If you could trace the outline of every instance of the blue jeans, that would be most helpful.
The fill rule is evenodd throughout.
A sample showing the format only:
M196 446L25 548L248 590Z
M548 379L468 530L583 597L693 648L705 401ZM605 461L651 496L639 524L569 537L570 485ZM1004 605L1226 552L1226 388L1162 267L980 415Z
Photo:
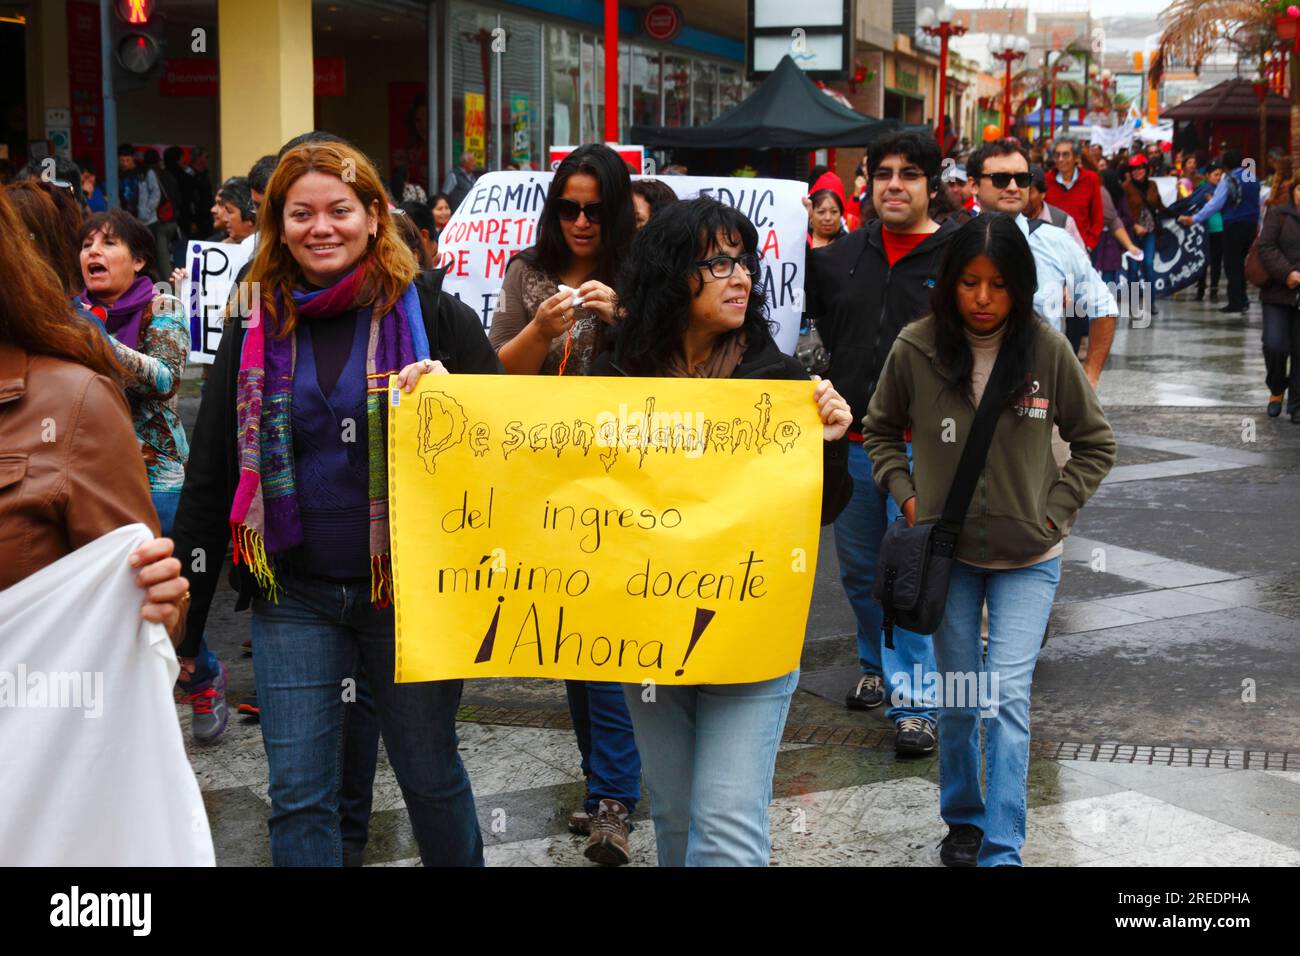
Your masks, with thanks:
M601 798L618 799L632 814L640 797L641 760L637 750L632 722L620 683L567 681L565 685L571 716L582 759L582 771L587 780L587 792L584 806L588 813L595 813Z
M188 694L205 690L220 671L220 665L217 657L208 647L205 638L201 638L195 657L195 671L188 679L179 680L178 685ZM159 519L160 529L163 536L170 535L180 497L180 492L151 491L152 502Z
M1140 237L1133 236L1135 244L1139 245L1143 254L1143 261L1137 264L1130 259L1128 264L1129 282L1147 281L1152 301L1155 297L1155 272L1154 268L1156 245L1156 235L1152 232Z
M374 698L363 666L358 666L356 677L356 696L345 708L344 761L340 789L340 833L343 846L343 861L345 866L361 866L368 837L368 826L371 813L381 731Z
M470 782L457 751L455 721L462 681L394 684L394 610L371 606L369 581L331 582L316 578L282 575L279 603L253 600L252 636L261 728L269 766L270 840L273 865L339 866L343 861L340 808L345 749L345 723L347 679L356 679L364 665L389 757L404 799L424 865L482 865L483 847Z
M937 695L912 686L915 668L919 665L923 676L936 670L932 638L894 627L892 649L885 647L882 629L883 614L881 606L871 597L881 542L888 526L900 513L897 503L874 483L869 455L862 443L852 442L849 449L848 466L854 489L849 503L834 523L836 548L843 586L858 623L857 644L861 673L883 676L887 703L886 716L895 721L908 717L922 717L934 724L936 717Z
M643 687L632 683L623 686L645 772L660 866L768 866L770 855L769 809L776 758L786 718L799 675L797 669L787 675L758 683ZM643 699L653 689L653 701Z
M968 682L983 674L995 705L981 713L983 701L947 700L939 711L940 811L946 824L974 824L985 832L977 863L981 866L1020 865L1020 851L1025 839L1030 732L1029 721L1032 676L1060 577L1060 557L1021 569L991 572L956 561L952 569L944 618L935 637L935 649L945 688L959 685L948 675L963 674ZM986 600L989 614L987 660L982 659L981 610ZM985 732L986 796L981 793L980 719Z

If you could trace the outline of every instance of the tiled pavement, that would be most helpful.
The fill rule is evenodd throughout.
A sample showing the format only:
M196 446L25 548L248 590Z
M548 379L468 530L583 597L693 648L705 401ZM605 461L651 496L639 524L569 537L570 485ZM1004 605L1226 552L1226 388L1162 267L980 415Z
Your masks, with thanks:
M1086 510L1067 545L1062 584L1035 682L1026 864L1059 866L1300 865L1300 569L1294 553L1300 529L1300 427L1264 417L1258 313L1224 318L1207 305L1176 301L1165 306L1152 329L1119 331L1100 393L1120 440L1120 462ZM837 582L829 536L823 543L797 694L778 761L771 815L775 865L937 865L933 849L945 831L937 813L937 759L900 761L892 752L889 726L877 710L863 717L844 710L841 697L856 673L852 619ZM473 782L490 865L587 865L564 820L583 792L561 683L549 681L475 681L467 684L460 747ZM237 717L217 747L191 751L208 807L220 864L268 864L266 767L257 725ZM382 754L367 863L399 865L418 862L399 790ZM237 651L247 626L218 600L209 637L232 669L232 699L251 687L251 671ZM633 865L653 864L653 826L640 810L632 839Z

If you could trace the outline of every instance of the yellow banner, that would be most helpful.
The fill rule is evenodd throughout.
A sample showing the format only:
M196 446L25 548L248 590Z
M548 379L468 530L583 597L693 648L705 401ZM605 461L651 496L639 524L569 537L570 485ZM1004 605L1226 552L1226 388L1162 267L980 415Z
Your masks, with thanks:
M816 568L822 476L822 427L813 401L813 382L426 375L410 395L389 387L389 500L396 607L396 680L400 682L479 677L544 677L637 683L692 684L753 682L781 676L798 666Z

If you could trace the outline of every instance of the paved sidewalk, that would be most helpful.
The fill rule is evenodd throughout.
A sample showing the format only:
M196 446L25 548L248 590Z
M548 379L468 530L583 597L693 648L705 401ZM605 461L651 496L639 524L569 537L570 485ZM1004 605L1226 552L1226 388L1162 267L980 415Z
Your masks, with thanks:
M1300 865L1300 560L1300 426L1265 416L1259 311L1225 318L1209 304L1168 301L1152 329L1120 330L1099 392L1121 443L1119 464L1083 513L1066 548L1061 586L1035 679L1026 864L1055 866ZM845 710L842 697L856 679L855 624L839 585L829 532L823 538L800 678L777 768L771 820L776 865L937 865L935 847L946 831L938 816L937 759L901 760L892 753L892 729L878 710L864 715ZM584 792L560 681L468 681L459 729L492 865L588 865L564 823ZM191 751L212 822L219 864L269 864L265 761L258 725L236 717L218 746ZM400 865L418 862L399 789L382 754L367 863ZM253 687L250 662L239 655L248 616L233 614L233 594L223 591L214 604L209 640L231 669L231 699L236 702ZM641 809L632 838L633 866L654 864L653 827Z

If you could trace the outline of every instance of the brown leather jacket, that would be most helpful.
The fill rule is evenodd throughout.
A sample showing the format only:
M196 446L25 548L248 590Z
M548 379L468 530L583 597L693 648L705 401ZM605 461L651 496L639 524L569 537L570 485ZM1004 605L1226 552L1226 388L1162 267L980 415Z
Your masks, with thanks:
M156 537L159 531L141 451L122 390L109 379L75 363L34 353L0 340L0 556L0 591L110 531L137 522L147 525Z

